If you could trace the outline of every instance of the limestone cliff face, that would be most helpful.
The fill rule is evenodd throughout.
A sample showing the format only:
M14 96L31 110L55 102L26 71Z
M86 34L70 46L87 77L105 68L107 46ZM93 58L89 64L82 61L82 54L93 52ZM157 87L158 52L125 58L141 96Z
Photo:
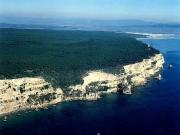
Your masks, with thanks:
M35 108L50 104L59 102L62 100L62 96L63 94L61 89L54 89L50 84L46 82L43 78L38 77L36 78L22 78L16 79L0 80L0 115L2 114L11 112L16 110L28 108Z
M164 61L164 56L163 58L162 54L156 54L156 55L152 57L149 59L145 59L141 62L140 62L133 64L127 65L123 67L124 69L125 80L127 80L127 84L129 87L133 87L141 85L144 85L150 77L158 73L163 67ZM124 88L123 93L127 94L131 94L131 89L125 89Z
M126 94L131 94L131 88L134 87L145 84L149 78L159 72L163 66L164 60L162 54L157 54L148 59L145 59L141 62L133 64L127 65L121 68L121 74L114 74L106 73L102 71L90 71L83 79L83 83L72 86L69 86L69 92L65 93L64 94L61 88L56 89L52 87L50 83L46 82L43 78L39 77L31 78L26 78L12 79L0 80L0 115L18 110L22 109L35 108L41 107L60 102L66 100L94 100L100 98L100 95L114 92L121 91Z
M143 85L147 82L148 78L149 78L154 75L162 69L164 61L162 54L157 54L149 59L145 59L141 62L124 66L121 70L121 74L113 74L107 73L100 71L92 71L88 73L88 75L83 78L83 84L68 87L71 89L71 93L75 93L79 92L81 96L83 96L92 99L92 97L96 98L100 97L101 94L104 94L114 92L121 91L125 94L131 94L131 88L136 86Z

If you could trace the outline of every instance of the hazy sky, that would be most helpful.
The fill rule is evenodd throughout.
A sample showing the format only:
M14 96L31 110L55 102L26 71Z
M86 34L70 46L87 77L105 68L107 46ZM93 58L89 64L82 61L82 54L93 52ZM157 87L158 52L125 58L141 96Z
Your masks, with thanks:
M135 19L151 21L180 22L180 0L0 0L0 16L26 17L50 18L74 18L97 19L111 19L115 20L122 19Z

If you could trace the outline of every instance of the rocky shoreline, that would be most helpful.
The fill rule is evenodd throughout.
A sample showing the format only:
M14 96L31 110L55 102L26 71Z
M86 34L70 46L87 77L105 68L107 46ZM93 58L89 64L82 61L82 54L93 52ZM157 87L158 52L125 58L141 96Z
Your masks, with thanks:
M164 59L162 54L155 54L155 55L138 63L126 65L120 68L121 72L120 74L114 74L108 73L101 71L89 71L86 76L83 77L83 83L67 87L68 91L66 94L61 88L53 88L51 84L47 82L41 77L36 77L32 78L28 77L26 78L10 79L0 80L0 115L4 115L16 111L26 109L32 109L41 108L64 101L75 100L95 100L101 97L102 94L115 93L119 91L125 94L131 94L132 87L140 86L145 84L149 78L157 74L163 67Z

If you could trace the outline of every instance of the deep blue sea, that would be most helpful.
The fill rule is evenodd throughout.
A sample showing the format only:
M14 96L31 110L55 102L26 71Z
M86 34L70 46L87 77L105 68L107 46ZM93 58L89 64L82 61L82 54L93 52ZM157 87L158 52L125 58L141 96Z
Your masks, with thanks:
M160 50L164 55L166 62L162 71L163 81L152 80L145 86L134 90L132 95L112 94L104 97L97 101L76 101L60 103L59 105L50 107L48 110L43 110L27 112L20 112L12 114L7 117L7 122L3 122L3 118L0 118L0 135L97 135L99 132L99 135L167 135L180 135L180 38L173 39L141 39L145 42ZM168 70L167 66L170 62L174 67Z

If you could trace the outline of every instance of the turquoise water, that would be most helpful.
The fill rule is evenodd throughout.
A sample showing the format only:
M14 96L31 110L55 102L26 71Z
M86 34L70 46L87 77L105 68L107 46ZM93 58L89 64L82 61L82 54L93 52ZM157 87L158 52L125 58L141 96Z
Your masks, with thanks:
M51 135L49 134L56 135L95 135L99 132L102 135L129 135L133 134L144 135L180 135L180 39L176 38L177 39L164 39L160 40L150 39L143 39L143 41L150 44L161 51L164 54L166 62L162 71L162 77L165 78L161 81L154 80L149 82L145 87L138 88L134 91L132 95L126 95L116 94L108 95L104 97L97 101L77 101L60 103L60 104L54 107L51 107L47 110L43 110L28 112L20 112L12 114L8 116L7 122L3 122L3 118L0 118L0 135ZM170 62L174 65L173 69L168 69L167 66Z

